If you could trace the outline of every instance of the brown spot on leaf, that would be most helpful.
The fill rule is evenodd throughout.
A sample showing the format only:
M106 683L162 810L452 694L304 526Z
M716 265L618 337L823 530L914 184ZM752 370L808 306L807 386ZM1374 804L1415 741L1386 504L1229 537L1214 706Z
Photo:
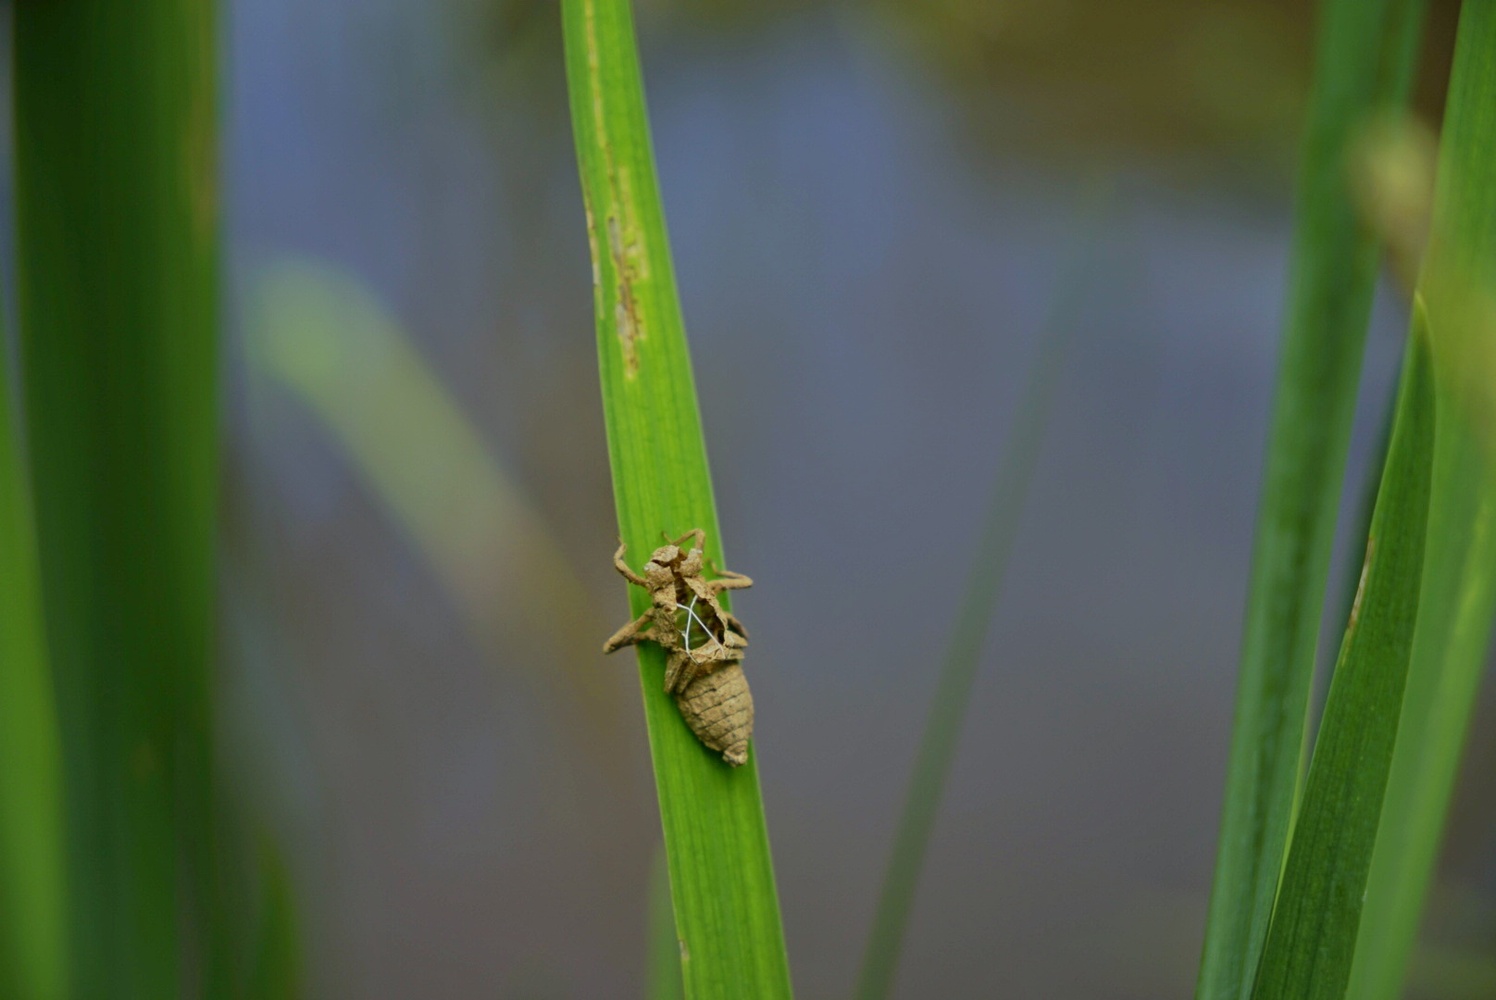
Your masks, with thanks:
M1348 620L1347 629L1348 634L1354 631L1357 624L1369 573L1374 557L1376 538L1373 536L1368 538L1365 556L1357 588Z
M617 301L615 309L615 318L625 366L625 376L634 377L638 371L637 342L642 336L638 304L634 291L635 274L629 247L624 243L617 217L610 214L607 221L609 246L613 262L617 284Z

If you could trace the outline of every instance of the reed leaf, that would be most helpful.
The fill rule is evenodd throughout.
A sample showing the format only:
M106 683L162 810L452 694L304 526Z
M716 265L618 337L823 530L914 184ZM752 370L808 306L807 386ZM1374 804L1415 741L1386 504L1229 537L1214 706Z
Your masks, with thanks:
M1414 326L1404 366L1396 416L1361 575L1315 744L1305 789L1253 992L1254 1000L1339 1000L1346 995L1383 800L1396 742L1418 613L1427 529L1436 409L1424 311L1415 304Z
M1393 1000L1401 990L1442 839L1454 783L1485 663L1496 606L1496 489L1491 458L1496 425L1488 390L1496 381L1496 115L1496 7L1489 3L1466 3L1462 8L1448 93L1435 190L1431 243L1419 284L1427 304L1437 380L1438 419L1426 570L1401 728L1369 881L1351 988L1357 1000Z
M1405 105L1424 14L1422 0L1327 0L1322 9L1313 90L1302 154L1288 307L1256 531L1218 851L1196 1000L1239 1000L1249 996L1272 909L1299 783L1310 690L1335 524L1378 259L1374 238L1359 223L1350 190L1349 150L1363 127L1376 116Z
M26 411L47 633L56 686L64 765L70 966L76 996L150 1000L179 995L190 969L216 968L218 922L213 916L210 696L218 449L217 373L218 251L216 32L212 0L58 0L14 5L14 78L18 284Z
M665 532L675 536L696 528L705 529L707 556L726 567L689 358L657 183L630 9L626 0L563 0L562 13L568 90L591 248L603 406L620 534L636 569ZM653 643L641 643L638 649L639 673L660 807L685 995L691 999L789 997L791 988L757 771L758 747L742 767L731 768L697 742L663 688L664 652ZM649 604L639 588L630 588L630 614L638 616Z
M51 677L45 646L32 512L10 396L8 353L0 336L0 994L24 1000L62 1000L67 984L61 761Z

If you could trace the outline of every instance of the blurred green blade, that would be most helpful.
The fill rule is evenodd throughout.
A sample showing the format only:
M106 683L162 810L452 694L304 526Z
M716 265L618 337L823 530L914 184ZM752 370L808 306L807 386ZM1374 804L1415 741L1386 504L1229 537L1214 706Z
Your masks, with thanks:
M255 945L247 976L248 985L243 994L248 1000L295 1000L302 995L301 982L303 965L300 926L293 882L281 852L267 836L260 847L260 877L258 881L264 896L259 902L260 913L254 935Z
M1346 995L1378 823L1395 746L1418 613L1428 515L1435 426L1435 407L1426 322L1417 302L1390 446L1368 541L1359 590L1348 623L1316 741L1304 794L1253 993L1254 1000L1338 1000Z
M61 1000L67 989L61 763L51 679L45 653L32 513L13 420L6 346L0 336L0 995L26 1000Z
M543 519L491 454L476 429L396 321L367 287L336 267L311 259L285 257L268 266L255 284L246 332L249 360L298 393L330 427L377 497L391 508L481 637L490 643L501 642L503 629L516 636L540 632L538 645L547 653L587 649L588 675L595 675L595 642L564 633L607 627L591 613L589 599Z
M1003 584L1007 566L1052 409L1059 377L1078 324L1076 313L1083 300L1085 279L1100 209L1110 189L1098 184L1084 206L1085 230L1052 297L1038 352L1020 401L972 559L972 564L911 774L909 787L864 955L855 995L861 1000L878 1000L892 991L906 929L942 795L958 746L964 717Z
M1439 850L1465 737L1486 661L1496 601L1496 492L1492 479L1491 449L1496 438L1488 387L1496 382L1496 103L1496 6L1484 2L1462 6L1440 149L1430 252L1419 283L1427 303L1435 364L1439 412L1424 589L1400 733L1369 882L1350 995L1362 1000L1394 1000L1400 993Z
M651 867L648 906L648 947L644 996L649 1000L680 1000L682 993L680 954L670 896L670 879L662 846L658 851Z
M1326 0L1322 8L1313 92L1302 155L1290 294L1256 532L1219 844L1196 1000L1238 1000L1249 995L1273 904L1300 775L1308 703L1334 529L1375 278L1377 253L1374 241L1359 223L1350 193L1349 150L1359 131L1374 115L1401 107L1406 101L1422 23L1423 0Z
M219 954L211 915L210 664L214 594L213 546L217 479L217 34L210 0L59 0L13 5L18 283L26 407L48 640L55 678L65 777L71 973L77 996L154 999L179 995L190 952L194 969L211 968Z
M562 7L568 87L591 249L604 413L620 532L636 568L659 541L661 531L677 535L695 527L706 530L707 553L716 565L742 569L724 561L705 448L656 179L630 10L626 0L564 0ZM792 991L753 750L747 764L732 769L696 741L663 688L663 652L651 642L636 647L666 848L685 995L695 999L788 997ZM632 616L647 607L647 596L629 587Z
M587 732L587 743L601 750L627 739L624 689L617 676L598 670L596 635L613 627L574 573L571 562L545 518L491 450L406 330L365 283L328 261L285 255L263 269L248 294L244 338L252 373L265 373L293 392L322 420L369 490L403 528L494 663L518 670L519 679L553 701L562 732ZM598 786L584 793L599 809L618 805L639 786L615 753L601 751L602 769L589 760L586 777ZM607 837L599 835L595 843L605 852Z

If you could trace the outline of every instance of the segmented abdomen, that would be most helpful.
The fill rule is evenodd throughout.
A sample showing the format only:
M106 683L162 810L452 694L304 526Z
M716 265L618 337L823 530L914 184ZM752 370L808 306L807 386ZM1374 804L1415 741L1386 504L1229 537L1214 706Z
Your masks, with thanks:
M696 677L676 698L679 709L688 725L702 743L713 750L720 751L727 764L737 766L746 762L748 742L752 734L754 712L751 694L740 663L731 663L716 671Z

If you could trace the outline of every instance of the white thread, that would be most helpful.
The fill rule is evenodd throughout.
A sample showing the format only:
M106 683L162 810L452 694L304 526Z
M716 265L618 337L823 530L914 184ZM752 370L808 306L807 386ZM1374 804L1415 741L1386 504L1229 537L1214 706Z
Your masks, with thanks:
M691 620L695 620L700 626L709 639L715 639L706 624L694 611L698 596L694 596L689 607L682 606L677 602L675 606L677 610L686 610L688 617L685 630L683 632L683 641L686 654L695 662L700 662L693 654L689 641L689 630Z

